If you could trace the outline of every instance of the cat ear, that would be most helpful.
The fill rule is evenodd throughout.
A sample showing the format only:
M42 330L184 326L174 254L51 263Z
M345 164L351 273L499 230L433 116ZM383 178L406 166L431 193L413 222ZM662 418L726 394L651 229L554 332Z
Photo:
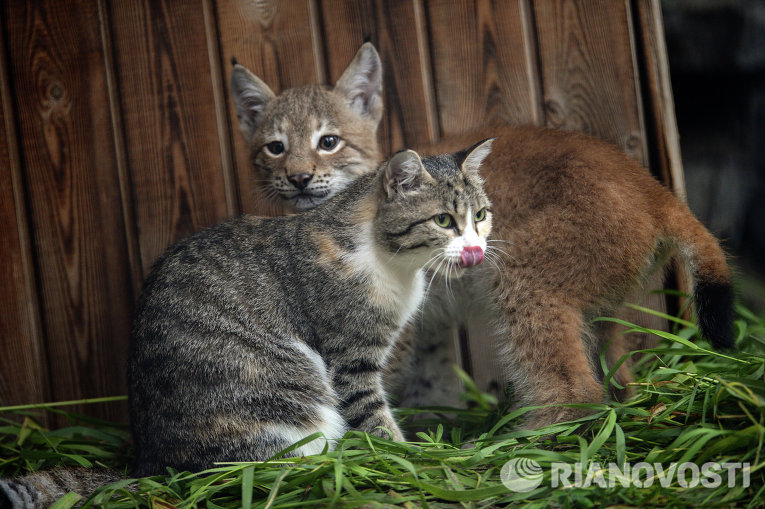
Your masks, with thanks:
M419 155L412 150L405 150L397 153L386 163L383 178L383 186L389 200L398 194L403 194L416 189L426 182L432 180L432 178L425 168Z
M492 144L495 138L489 138L481 141L469 148L455 154L458 164L460 164L463 172L470 173L477 173L481 164L491 151Z
M371 118L377 123L381 120L383 107L382 94L382 64L376 50L372 44L368 42L363 44L356 54L353 60L336 83L335 90L343 94L350 105L358 114Z
M235 63L232 73L230 82L232 98L236 108L239 125L241 131L249 142L261 121L263 112L268 103L275 98L275 94L263 81L242 65Z

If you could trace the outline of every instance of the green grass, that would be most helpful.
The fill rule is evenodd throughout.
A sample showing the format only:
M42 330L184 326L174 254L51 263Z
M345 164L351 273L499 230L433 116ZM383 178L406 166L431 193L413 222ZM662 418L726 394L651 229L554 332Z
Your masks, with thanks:
M350 431L335 450L307 458L277 458L261 463L226 464L200 474L170 471L167 476L128 480L108 486L85 503L89 506L166 508L177 507L245 507L270 508L308 505L439 507L478 507L508 504L536 507L645 506L762 507L765 503L765 378L765 320L738 306L736 353L716 353L697 337L695 328L677 318L675 334L650 331L664 338L659 348L644 351L636 367L638 383L635 396L624 404L590 405L592 416L538 431L515 431L527 409L510 410L478 391L466 377L466 396L474 405L470 410L428 409L445 415L409 443L396 443ZM0 476L9 476L59 465L108 466L125 472L130 460L130 439L126 427L68 414L59 408L31 406L0 409ZM734 487L728 487L726 471L718 487L682 486L675 479L665 488L659 475L648 481L645 471L636 479L651 486L621 485L608 469L609 463L620 467L626 463L633 466L641 462L661 465L666 474L674 463L750 463L749 485L745 487L743 470L735 469ZM500 474L503 464L515 458L533 459L541 468L541 484L530 492L512 492L502 484ZM582 482L570 488L552 487L553 466L575 470L576 463L582 465ZM72 426L50 432L37 425L41 410L68 416ZM73 494L57 503L57 508L71 507L80 500ZM398 414L405 417L421 410L402 410Z

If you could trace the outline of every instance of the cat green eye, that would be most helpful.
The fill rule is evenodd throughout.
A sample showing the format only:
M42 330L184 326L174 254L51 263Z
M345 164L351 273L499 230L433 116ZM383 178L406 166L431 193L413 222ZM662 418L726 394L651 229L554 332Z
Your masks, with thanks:
M320 138L319 143L319 148L326 151L330 151L336 147L339 142L339 137L335 135L325 135Z
M486 219L486 210L487 209L483 208L474 214L474 221L476 222L480 222Z
M453 219L451 215L447 214L440 214L433 217L433 219L436 225L442 228L447 228L451 227L453 223Z
M272 155L279 155L284 152L285 148L283 143L279 141L273 141L265 145L267 149Z

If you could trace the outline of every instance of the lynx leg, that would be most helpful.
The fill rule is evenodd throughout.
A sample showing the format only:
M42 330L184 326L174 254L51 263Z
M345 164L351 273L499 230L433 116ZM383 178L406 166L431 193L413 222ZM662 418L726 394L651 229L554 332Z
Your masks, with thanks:
M500 346L508 374L512 381L523 405L540 405L578 403L601 403L605 397L602 385L595 376L595 368L587 354L585 340L586 331L580 311L549 295L540 300L517 298L507 300L503 309L508 333L506 343ZM531 429L587 415L587 410L563 407L549 407L533 411L527 415L525 426Z

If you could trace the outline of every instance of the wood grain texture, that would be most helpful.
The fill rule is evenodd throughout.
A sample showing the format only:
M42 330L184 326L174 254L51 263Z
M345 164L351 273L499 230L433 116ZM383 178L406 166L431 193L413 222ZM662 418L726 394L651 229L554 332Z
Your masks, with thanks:
M441 129L443 136L467 132L492 122L501 122L513 124L540 124L538 86L535 68L535 42L530 30L528 7L524 0L509 2L485 0L439 0L426 3L431 42L436 94Z
M429 44L424 9L419 1L400 2L344 0L319 2L325 43L325 52L330 82L334 83L346 68L363 42L370 39L380 54L383 65L385 114L378 133L383 154L388 154L406 147L414 147L436 141L439 135L432 80Z
M577 130L596 136L614 144L646 166L648 162L640 92L634 58L631 12L626 0L603 2L583 2L572 0L539 0L533 2L542 84L544 111L547 125L558 128Z
M321 37L315 32L318 28L314 2L291 0L284 1L266 0L255 2L245 2L234 0L218 0L214 6L223 76L219 77L223 84L229 115L229 135L234 148L233 152L239 199L243 212L259 215L273 215L283 212L263 199L251 170L247 145L239 130L235 111L229 90L229 79L232 67L230 63L232 56L262 79L277 93L285 88L323 82L325 73L323 59L323 49L314 47L315 41L321 43Z
M668 60L664 34L660 2L656 0L635 0L635 19L639 69L641 74L648 141L651 150L650 165L655 174L681 198L686 199L685 183L679 141L679 135L675 115Z
M166 1L115 0L108 6L116 72L127 151L127 161L135 212L142 266L145 274L169 244L225 218L236 207L228 203L219 144L215 104L202 5L200 0Z
M115 155L116 167L119 182L127 251L134 295L139 295L144 277L144 269L141 262L132 192L128 170L126 142L124 138L122 112L119 97L113 57L112 37L108 20L108 13L107 0L97 0L105 69L105 78Z
M50 360L51 397L56 401L125 393L124 371L132 296L121 210L106 92L104 66L96 3L85 1L67 3L36 1L5 4L12 85L16 101L24 178L37 268L47 352ZM93 414L114 418L125 418L125 405L107 405L87 409Z
M18 146L4 39L5 28L0 23L0 169L0 231L4 232L0 238L0 280L3 290L0 294L0 379L0 406L44 401L49 398L47 355L44 348L32 255L28 231Z

